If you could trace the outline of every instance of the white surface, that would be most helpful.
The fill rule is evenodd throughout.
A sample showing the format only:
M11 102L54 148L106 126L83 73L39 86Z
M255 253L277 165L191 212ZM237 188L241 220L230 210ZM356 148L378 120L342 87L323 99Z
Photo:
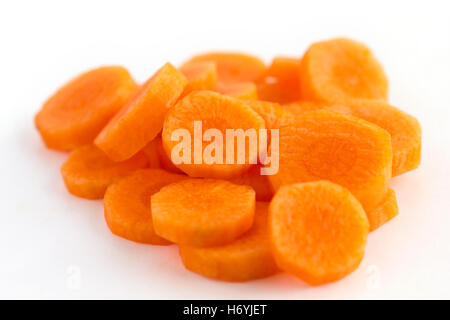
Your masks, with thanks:
M191 1L176 2L162 1L123 2L103 1L95 2L3 1L0 5L0 84L2 115L0 119L1 173L0 298L272 298L279 299L334 298L450 298L450 84L450 10L446 1L377 1L370 4L362 1L273 1L206 1ZM367 43L384 66L390 80L390 101L419 118L423 128L423 161L420 169L392 180L392 185L398 196L400 216L369 236L366 255L359 269L342 281L321 287L309 287L287 274L241 285L209 280L185 271L178 258L176 247L155 247L136 244L113 236L104 224L102 202L78 199L66 193L58 170L67 155L45 149L31 121L44 100L62 83L78 73L101 64L124 64L140 82L167 60L177 65L194 53L215 49L226 49L252 52L268 60L278 54L300 56L311 42L337 36L347 36Z

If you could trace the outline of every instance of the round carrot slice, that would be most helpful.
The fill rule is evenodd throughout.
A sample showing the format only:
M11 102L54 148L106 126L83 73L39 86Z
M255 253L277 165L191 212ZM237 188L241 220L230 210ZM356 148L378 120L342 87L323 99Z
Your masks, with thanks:
M253 188L255 192L256 196L256 200L261 201L270 201L273 195L273 190L267 175L262 175L260 171L261 171L261 165L253 165L249 170L238 176L231 178L229 182L240 185L247 185Z
M149 159L150 163L150 167L155 168L160 168L170 172L177 173L184 173L173 164L171 160L167 155L163 147L162 142L161 136L158 136L149 143L143 150Z
M302 98L307 100L318 101L334 104L335 103L345 103L354 98L381 99L387 99L388 85L387 79L382 67L367 47L361 43L347 39L340 38L327 41L319 42L312 44L307 51L302 59L300 69L300 81Z
M257 86L252 82L240 82L238 83L219 83L217 87L217 92L235 98L241 99L258 100Z
M95 139L95 145L102 150L112 159L116 161L121 161L129 158L140 150L149 142L161 131L164 117L168 110L176 101L183 91L187 81L183 75L169 63L167 63L141 87L138 91L125 106L116 115L106 126Z
M175 243L197 247L201 247L222 245L231 242L248 230L252 227L255 205L255 192L250 187L233 184L227 181L204 179L187 179L164 187L157 193L152 196L151 205L154 228L158 235Z
M328 105L325 103L316 102L310 101L297 101L295 102L288 103L282 105L283 109L287 111L296 116L302 114L306 112L319 111Z
M317 181L308 183L291 185L282 187L275 195L270 205L270 229L273 252L277 265L283 270L296 276L309 284L317 285L341 279L356 269L363 257L369 228L369 223L361 205L353 195L347 189L327 181Z
M216 88L217 76L217 72L216 63L209 61L203 62L193 62L184 64L179 70L185 75L188 81L183 93L182 96L186 95L193 91L202 90L213 90Z
M251 107L255 111L264 119L266 128L269 129L278 129L281 125L285 119L291 117L291 115L283 109L283 107L277 103L268 102L257 100L246 100L245 103Z
M184 172L176 167L166 153L163 147L162 141L162 137L158 137L156 141L157 145L157 151L161 168L174 173L183 173L184 175Z
M415 169L420 165L421 157L421 126L417 119L403 111L388 104L383 101L367 100L358 99L352 101L349 105L351 106L350 110L351 114L375 124L389 132L391 136L393 152L392 176L396 176Z
M258 97L262 100L280 103L285 103L300 100L301 96L300 77L300 58L282 57L275 57L262 78L257 81L258 91Z
M158 153L158 148L157 146L158 142L158 138L155 138L146 145L142 150L142 151L147 157L149 164L148 162L148 167L151 168L155 169L162 168L160 161L160 159Z
M234 53L214 52L201 55L198 55L190 59L186 64L193 63L191 62L211 61L216 63L218 74L218 81L226 83L241 82L254 81L264 73L266 69L265 63L258 58L253 56L240 53Z
M374 124L354 117L333 112L319 111L315 112L308 112L298 117L293 118L279 129L279 169L277 174L268 176L276 191L281 185L319 180L329 180L348 188L362 204L366 210L374 209L384 196L387 190L391 177L392 151L391 140L389 133Z
M398 215L398 207L395 192L391 189L389 189L386 194L384 198L378 206L373 210L367 212L367 216L369 221L370 227L370 231L374 231L387 222L393 218Z
M283 107L284 109L294 116L300 115L306 112L323 111L329 111L352 115L351 108L347 106L337 104L331 105L324 103L309 101L298 101L287 104L284 104Z
M136 90L138 86L126 69L118 66L109 66L91 70L78 76L62 87L44 103L43 108L35 115L35 124L48 148L60 150L70 150L91 143L105 125L125 104Z
M78 148L72 152L64 163L61 168L62 177L69 192L77 196L88 199L102 199L108 185L138 169L146 167L148 163L147 157L143 153L139 153L127 160L122 162L115 162L108 158L103 152L92 145L89 145Z
M392 177L400 175L404 173L415 169L419 167L421 159L421 128L420 124L416 118L401 110L381 100L359 99L352 99L346 106L337 104L322 108L321 110L327 110L355 116L375 124L384 129L391 135L393 154L392 173ZM295 106L291 103L289 106L285 106L288 110L294 112Z
M278 139L273 146L271 144L272 138L272 134L276 134L282 124L289 120L292 116L289 112L285 111L279 104L275 103L257 100L247 100L246 103L264 119L267 130L267 153L260 153L260 163L258 164L270 166L273 158L271 155L272 147L277 148L278 144ZM263 193L261 200L269 200L265 198L273 196L273 192L266 189L263 182L268 181L267 176L263 177L254 177L254 174L250 173L252 186L257 190L257 197L262 191ZM278 166L278 161L274 159L275 166ZM244 179L247 180L249 175L244 175ZM258 187L254 185L256 183L261 184ZM264 161L266 160L270 161L267 163ZM276 149L276 153L278 153L278 149ZM276 154L272 155L278 157Z
M164 186L182 180L185 176L174 174L158 169L142 169L134 172L130 175L110 185L107 189L104 198L104 207L105 219L110 230L115 234L119 236L133 241L158 245L166 245L171 243L155 234L153 227L151 205L150 206L151 196L157 192Z
M249 169L250 165L256 163L258 155L257 143L250 143L249 137L254 138L251 142L257 142L259 135L259 129L264 129L264 120L244 102L210 91L198 91L190 94L181 100L169 110L165 120L162 135L163 145L167 154L173 161L177 167L193 177L228 178L239 175ZM181 136L183 140L188 139L188 144L179 153L177 149L184 142L177 140L175 135L180 132L180 128L188 137ZM200 141L208 131L212 134L210 141L206 142ZM227 137L227 132L232 129L236 129L235 135ZM176 162L172 156L181 157ZM239 149L239 141L244 141ZM244 136L249 129L247 138Z
M207 277L227 281L247 281L267 277L279 272L272 255L270 245L270 239L268 229L268 203L260 202L256 202L254 223L251 229L240 238L230 243L219 247L201 248L190 247L181 245L179 251L184 266L189 270Z

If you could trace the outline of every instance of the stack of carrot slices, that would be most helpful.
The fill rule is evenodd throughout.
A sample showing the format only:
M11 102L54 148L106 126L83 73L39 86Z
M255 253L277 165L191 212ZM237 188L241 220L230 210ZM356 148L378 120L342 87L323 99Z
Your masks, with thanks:
M379 62L364 44L348 39L333 39L312 44L302 57L276 57L268 66L257 57L239 53L209 53L195 56L177 68L168 62L141 84L137 84L128 71L120 66L101 67L82 74L67 83L49 98L35 117L35 124L47 148L71 152L61 168L62 177L69 193L87 199L103 199L105 220L113 234L135 242L156 245L178 244L181 261L187 269L204 276L227 281L245 281L267 277L283 270L314 286L341 279L356 269L363 258L368 234L396 216L398 209L395 192L389 187L391 178L418 168L421 155L421 126L414 117L388 103L388 80ZM246 132L254 128L255 135L243 140L246 153L242 156L228 140L217 141L218 135L227 136L228 129ZM251 137L270 145L264 158L255 152ZM210 144L186 140L181 131L195 138L199 131L205 141L216 141L212 149Z

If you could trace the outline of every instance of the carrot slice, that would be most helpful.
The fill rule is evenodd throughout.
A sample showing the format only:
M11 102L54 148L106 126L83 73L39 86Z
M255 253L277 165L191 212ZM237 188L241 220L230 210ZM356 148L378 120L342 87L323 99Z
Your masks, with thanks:
M149 163L148 166L150 168L157 169L162 167L159 155L158 154L158 137L148 143L142 150L142 151L147 157Z
M240 100L209 91L198 91L190 94L181 100L169 110L165 120L162 135L163 145L167 155L172 159L172 152L175 147L183 142L172 140L172 136L176 130L185 129L190 134L189 141L191 151L186 160L178 164L173 161L177 167L193 177L228 178L239 175L249 169L250 165L257 161L257 152L251 152L249 138L245 139L245 156L242 163L238 163L239 157L237 147L238 143L236 137L234 145L234 158L229 154L230 161L226 161L227 149L231 153L233 149L231 147L227 148L226 129L242 129L245 133L246 129L255 129L255 138L259 138L259 129L264 129L264 120L246 104ZM201 124L203 134L209 129L219 130L223 142L221 146L217 145L217 149L222 151L222 158L217 151L217 158L210 161L204 157L205 151L215 141L198 144L201 148L195 149L196 144L195 137L200 130L195 130L195 121ZM194 158L197 153L199 159Z
M150 207L151 196L157 192L164 186L185 179L185 176L174 174L158 169L142 169L134 172L130 175L110 185L107 189L104 198L104 210L106 222L112 233L132 241L157 245L166 245L171 243L155 234L153 227L151 205Z
M309 101L298 101L287 104L284 104L282 107L287 111L294 116L300 115L306 112L323 111L329 111L341 113L346 114L351 114L351 108L347 106L338 104L331 105L324 103Z
M283 109L283 107L277 103L268 102L256 100L246 100L245 103L251 107L255 111L264 119L266 128L269 129L278 129L281 125L285 119L291 117L291 115Z
M353 100L350 105L351 106L350 113L355 116L376 124L390 133L392 140L393 155L392 176L396 176L415 169L420 165L421 157L421 126L417 119L410 115L382 101L368 100Z
M268 203L262 202L256 202L254 223L251 229L240 238L229 244L217 247L205 248L198 248L180 245L179 252L184 266L189 270L207 277L227 281L239 282L252 280L267 277L279 272L272 255L270 245L270 239L268 229Z
M214 52L195 56L185 63L188 64L194 62L198 62L211 61L216 63L218 74L218 79L220 82L229 83L253 81L262 75L265 71L266 67L263 61L256 57L240 53L234 53Z
M298 100L301 98L300 75L300 58L282 57L275 57L263 77L257 81L258 87L258 95L261 100L282 103L286 103Z
M277 264L281 269L298 277L311 285L317 285L341 279L356 269L363 257L369 228L369 222L361 205L353 195L345 188L327 181L316 181L307 183L284 186L276 193L270 205L270 230L274 257Z
M393 153L392 176L394 177L417 168L420 164L421 156L421 126L417 119L395 107L392 106L381 100L357 99L352 99L345 105L339 104L329 105L322 103L304 101L283 105L283 108L288 111L293 115L299 115L303 113L317 110L330 111L351 115L373 123L389 132L391 136Z
M154 228L158 235L175 243L198 247L222 245L231 242L251 228L253 220L255 205L255 192L250 187L233 184L227 181L204 179L187 179L164 187L157 193L152 196L151 205Z
M345 105L350 99L356 98L379 99L387 100L388 84L387 79L382 67L367 47L361 43L347 39L340 38L326 41L318 42L311 45L302 59L300 69L302 98L314 101L319 101L332 104L337 103L341 103Z
M236 98L241 99L258 100L257 86L252 82L240 82L238 83L218 83L216 91L222 94Z
M146 154L149 159L151 164L155 164L149 166L155 168L160 168L173 173L185 173L179 169L173 164L171 160L167 155L163 147L162 142L161 136L158 136L149 143L143 150Z
M186 95L193 91L202 90L213 90L216 88L217 78L217 71L216 64L213 62L204 61L206 62L193 62L184 64L179 70L184 74L188 81L183 93L182 96Z
M44 103L41 110L35 116L35 124L48 148L67 151L91 143L97 135L115 113L119 111L136 90L138 86L126 69L118 66L109 66L91 70L80 75L69 82L62 87Z
M369 221L370 227L370 232L375 230L393 218L398 215L398 207L395 193L392 189L388 189L388 190L384 198L381 202L376 209L367 212L367 216Z
M161 131L164 117L168 110L176 101L183 91L187 81L183 75L169 63L167 63L141 87L138 91L131 99L106 126L95 139L95 145L102 150L112 159L116 161L121 161L129 158L140 150L149 142Z
M285 104L282 105L283 109L289 112L294 115L300 115L306 112L310 112L319 111L326 107L329 104L319 102L302 100L301 101L297 101Z
M268 177L276 191L281 185L319 180L329 180L348 188L362 204L366 210L374 209L384 196L387 190L391 177L392 149L390 136L386 131L371 123L354 117L333 112L319 111L305 113L301 116L293 118L279 129L279 169L277 174Z
M61 168L61 173L66 186L69 192L76 196L88 199L102 199L108 185L138 169L146 167L148 163L147 157L143 153L139 153L127 160L122 162L115 162L110 159L100 150L92 145L87 145L74 150L68 157Z
M247 185L253 188L255 192L256 196L256 200L261 201L270 201L273 195L273 190L267 175L261 175L261 165L253 165L249 170L238 176L231 178L229 181L235 184L242 185Z

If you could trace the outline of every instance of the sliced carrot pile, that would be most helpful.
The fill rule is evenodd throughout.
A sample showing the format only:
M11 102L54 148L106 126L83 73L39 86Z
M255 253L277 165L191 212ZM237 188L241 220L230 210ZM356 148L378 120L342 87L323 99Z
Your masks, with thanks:
M395 193L393 189L388 189L388 190L384 198L378 206L374 210L366 212L369 221L370 227L370 231L374 231L387 222L393 218L398 215L398 207Z
M173 161L177 167L193 177L228 178L239 175L249 169L250 165L257 162L257 152L250 152L249 139L245 139L245 151L243 164L238 163L237 139L235 138L234 148L227 148L225 142L215 148L221 150L222 156L211 151L211 156L218 158L208 160L204 155L210 143L202 143L197 152L195 148L196 143L192 137L196 137L194 120L201 124L203 134L209 129L218 130L222 135L220 141L226 141L226 129L242 129L245 133L246 129L255 129L255 138L259 137L259 130L265 127L263 119L244 102L210 91L198 91L190 94L181 100L169 110L165 120L162 135L163 146L168 156L173 160L173 152L183 158L185 152L178 152L176 147L182 142L172 137L181 129L186 129L189 134L190 154L187 160L178 164ZM230 157L233 163L226 163L227 149ZM194 158L197 153L198 159ZM222 164L218 163L220 159Z
M392 150L390 135L384 130L373 124L358 118L332 112L323 111L309 112L293 119L287 124L280 128L279 139L279 169L277 174L268 176L276 191L281 185L319 180L329 180L348 188L362 204L366 210L371 210L381 201L387 190L391 178Z
M189 64L193 62L203 62L208 61L215 62L217 69L219 82L229 83L253 81L257 79L266 71L266 64L258 58L253 56L239 53L214 52L195 56L185 63Z
M193 91L202 90L213 90L216 88L217 78L217 71L216 64L213 62L204 61L206 62L193 62L184 64L179 70L184 74L188 81L183 93L182 96L186 95Z
M283 270L288 272L313 285L317 285L337 280L342 278L357 268L364 254L367 236L369 231L369 222L361 205L349 190L327 181L316 181L307 183L284 186L275 195L270 205L270 228L273 251L277 265Z
M185 176L174 174L158 169L144 169L136 171L130 175L110 185L106 191L104 198L104 207L105 219L110 230L115 234L119 236L133 241L158 245L166 245L171 243L155 234L153 227L151 205L150 207L151 196L157 192L164 186L185 179Z
M186 78L175 68L171 64L167 63L141 87L138 91L109 123L102 130L95 140L95 144L102 150L112 159L116 161L121 161L129 158L139 151L161 131L164 118L168 110L176 101L182 93L187 82Z
M280 57L275 57L262 78L257 81L258 85L258 95L261 100L276 102L281 103L286 103L299 100L301 99L300 80L300 58Z
M228 281L245 281L267 277L278 272L278 269L276 265L271 252L268 225L268 203L262 202L256 202L255 211L254 223L251 229L240 238L228 244L219 247L199 248L180 245L179 252L184 265L187 269L207 277Z
M115 162L110 159L100 150L92 145L87 145L74 150L68 157L61 168L61 173L66 186L70 193L82 198L91 199L102 199L107 187L112 183L138 169L146 167L148 163L148 159L143 153L139 153L129 159L122 162Z
M190 246L201 247L223 245L231 242L250 229L253 223L255 204L255 192L249 186L236 185L227 181L206 179L190 179L178 182L162 188L159 192L153 195L151 199L151 206L154 229L159 236L176 243Z
M110 119L118 112L137 89L137 85L126 69L118 66L109 66L91 70L78 76L62 87L44 103L42 108L35 117L35 124L48 148L60 150L72 150L83 145L90 144Z
M314 285L338 280L355 270L363 257L367 235L398 215L397 195L389 187L391 178L417 168L421 160L421 127L416 118L388 104L388 82L382 67L366 45L352 40L339 38L312 44L302 57L275 57L268 67L259 58L241 53L212 52L195 56L176 69L168 62L139 87L125 68L119 67L102 67L82 74L58 90L44 105L35 118L35 123L45 143L50 149L73 150L60 170L67 188L72 194L89 199L104 199L105 220L113 234L136 242L158 245L179 244L181 260L187 269L207 277L228 281L246 281L265 277L284 270Z
M236 83L219 83L217 87L216 91L225 95L236 98L241 99L258 100L257 86L252 82L238 82Z
M302 99L332 103L345 103L354 98L379 99L386 99L388 90L388 82L382 67L367 47L361 43L347 39L342 38L325 41L315 43L309 47L302 59L300 69L300 79Z

